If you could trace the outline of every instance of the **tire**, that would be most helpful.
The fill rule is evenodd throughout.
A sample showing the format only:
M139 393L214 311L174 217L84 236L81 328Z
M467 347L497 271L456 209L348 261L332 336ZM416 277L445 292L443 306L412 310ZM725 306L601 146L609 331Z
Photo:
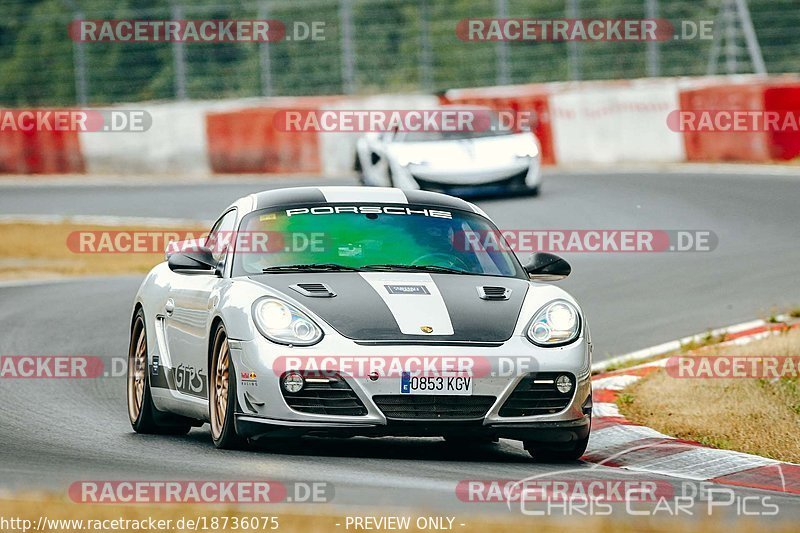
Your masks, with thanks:
M211 434L214 445L219 449L238 449L245 445L247 441L236 433L235 422L235 414L238 403L237 398L235 369L230 354L227 337L224 326L220 323L217 327L213 336L209 376L209 418L211 425Z
M159 411L154 407L150 386L150 371L148 357L146 327L146 323L143 311L140 307L134 318L130 338L128 360L127 391L128 414L133 430L138 433L145 434L161 434L184 435L191 429L192 423L188 419Z
M536 462L570 462L579 460L584 454L588 444L589 436L584 439L581 439L564 447L559 447L558 443L550 445L538 442L528 441L523 442L525 448Z
M538 197L540 194L540 186L536 186L528 189L527 195L533 197Z

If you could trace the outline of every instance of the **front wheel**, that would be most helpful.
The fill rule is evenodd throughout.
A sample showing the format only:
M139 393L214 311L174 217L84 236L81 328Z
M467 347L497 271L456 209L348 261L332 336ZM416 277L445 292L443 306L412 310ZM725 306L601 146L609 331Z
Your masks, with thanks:
M209 415L213 443L219 449L235 449L241 447L246 441L236 433L235 424L235 408L237 404L236 381L235 371L232 361L227 337L224 327L221 323L217 328L212 346L210 372L209 401Z

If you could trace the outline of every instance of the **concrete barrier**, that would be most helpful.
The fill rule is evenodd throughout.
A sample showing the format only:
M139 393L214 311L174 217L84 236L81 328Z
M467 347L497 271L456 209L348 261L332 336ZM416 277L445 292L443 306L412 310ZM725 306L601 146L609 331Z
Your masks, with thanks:
M780 113L793 113L796 117L800 115L800 83L793 83L781 86L766 88L764 94L764 103L766 111L776 111ZM774 160L785 161L792 160L800 157L800 130L792 130L788 129L784 131L776 131L771 134L771 155Z
M206 113L254 104L258 99L244 100L194 101L187 102L122 104L108 109L144 110L152 116L152 126L145 132L83 132L79 134L88 172L100 174L173 174L206 176L211 173L208 157L206 127Z
M614 81L566 82L448 90L439 96L411 94L352 97L336 96L263 98L117 105L107 109L145 110L151 116L152 126L145 132L28 132L0 130L0 173L30 174L70 173L202 176L232 173L309 173L327 176L352 174L356 141L364 132L286 131L275 123L286 110L395 110L432 108L440 104L480 105L515 112L531 112L534 132L541 142L542 163L551 165L739 161L785 161L800 157L800 131L686 132L669 128L670 113L691 109L800 112L800 81L796 75L767 78L736 76L732 77L669 78Z
M41 130L23 131L16 128L0 128L0 173L27 174L44 174L83 173L86 169L80 140L77 131L51 130ZM18 124L20 110L10 112L15 124ZM48 110L40 110L33 109L25 111L39 112Z
M209 164L214 173L320 173L322 169L319 134L315 132L282 131L276 123L287 110L320 110L324 104L334 101L336 97L306 97L302 98L281 98L268 100L262 105L208 113L204 129L207 135Z
M679 108L679 83L672 79L651 80L572 88L551 94L550 109L555 160L560 164L610 164L630 162L678 162L686 160L682 136L666 127L668 114Z
M766 162L777 160L789 160L800 156L800 131L789 129L780 131L741 128L728 131L684 130L683 137L688 162L716 162L733 161ZM789 81L755 81L744 83L724 83L682 91L680 95L680 111L698 116L702 114L713 116L721 112L752 112L763 116L768 112L800 114L800 83Z

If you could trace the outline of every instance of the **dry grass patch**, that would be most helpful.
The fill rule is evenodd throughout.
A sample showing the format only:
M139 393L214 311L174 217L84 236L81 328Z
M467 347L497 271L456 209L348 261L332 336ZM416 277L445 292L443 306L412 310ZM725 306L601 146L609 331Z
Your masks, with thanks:
M696 441L709 446L744 452L800 464L800 383L797 377L772 380L748 378L723 379L691 378L676 378L661 370L640 380L624 391L617 403L622 413L632 422L645 425L674 437ZM800 356L800 330L795 329L741 346L719 346L707 348L694 355L757 356Z
M151 233L173 231L172 229L96 226L68 224L6 223L0 223L0 279L19 279L66 276L107 274L144 273L148 271L155 265L164 260L164 248L152 253L85 253L77 251L80 244L78 232L107 232L111 235L121 232ZM204 230L197 228L188 230L199 234ZM95 241L95 247L100 245L99 235ZM173 230L179 233L187 230Z

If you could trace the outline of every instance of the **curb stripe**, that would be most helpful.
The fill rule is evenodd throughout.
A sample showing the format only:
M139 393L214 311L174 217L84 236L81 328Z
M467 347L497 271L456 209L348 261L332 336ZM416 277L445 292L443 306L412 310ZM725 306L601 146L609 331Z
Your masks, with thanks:
M775 490L775 480L778 479L782 481L781 491L793 494L800 494L800 465L785 463L773 464L775 465L764 466L712 479L712 482L730 485L741 486L766 490Z

